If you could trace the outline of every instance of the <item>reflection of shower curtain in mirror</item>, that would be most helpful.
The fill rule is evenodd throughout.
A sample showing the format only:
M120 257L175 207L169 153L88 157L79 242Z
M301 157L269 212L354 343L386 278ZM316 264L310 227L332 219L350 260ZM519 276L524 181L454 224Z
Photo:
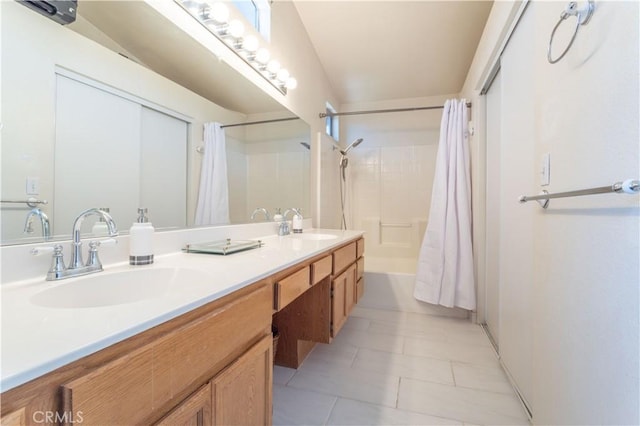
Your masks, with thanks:
M420 300L449 307L460 307L471 310L475 309L476 305L473 264L471 224L471 201L470 164L468 140L468 124L466 100L446 100L442 117L439 142L429 218L418 261L414 296Z
M206 225L229 224L229 216L228 181L227 173L226 150L225 134L219 123L205 123L204 128L204 155L202 163L198 199L195 220L195 225Z

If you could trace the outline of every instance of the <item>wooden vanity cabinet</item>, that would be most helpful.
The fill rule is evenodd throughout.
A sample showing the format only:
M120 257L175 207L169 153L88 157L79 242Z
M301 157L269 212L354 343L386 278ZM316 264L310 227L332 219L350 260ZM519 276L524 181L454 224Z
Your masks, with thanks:
M2 394L2 413L8 413L24 407L26 424L81 423L90 425L141 424L175 425L180 424L208 425L221 424L247 424L250 419L266 425L271 424L272 352L271 321L272 317L273 289L271 280L263 280L169 321L51 372ZM57 413L57 421L49 422L40 413ZM9 419L3 416L2 425Z
M310 260L312 278L310 287L276 312L273 321L280 333L280 340L275 360L276 364L297 369L316 343L330 343L339 332L364 290L363 267L364 238L345 244L315 258ZM314 278L314 270L327 271Z

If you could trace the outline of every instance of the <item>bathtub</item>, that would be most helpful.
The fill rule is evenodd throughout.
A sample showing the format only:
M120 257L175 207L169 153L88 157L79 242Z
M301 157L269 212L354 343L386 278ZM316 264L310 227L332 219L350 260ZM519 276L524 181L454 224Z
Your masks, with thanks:
M374 257L365 255L365 270L364 274L365 286L364 296L358 303L359 307L370 308L435 315L459 318L468 318L468 311L457 308L448 308L419 301L413 297L417 259L398 257Z

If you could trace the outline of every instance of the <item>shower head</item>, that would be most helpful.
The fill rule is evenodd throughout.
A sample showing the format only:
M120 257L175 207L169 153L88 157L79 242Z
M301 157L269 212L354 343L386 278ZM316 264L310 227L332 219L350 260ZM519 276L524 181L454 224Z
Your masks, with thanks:
M350 144L344 150L340 150L340 152L342 155L346 155L350 149L351 149L358 146L363 140L363 138L359 138L355 140Z
M299 143L307 149L310 150L310 144L306 142L301 142Z

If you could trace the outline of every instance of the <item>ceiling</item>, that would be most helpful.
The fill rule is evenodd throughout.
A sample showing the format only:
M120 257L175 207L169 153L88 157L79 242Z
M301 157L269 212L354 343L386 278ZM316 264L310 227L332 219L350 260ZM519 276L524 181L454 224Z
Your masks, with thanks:
M294 0L294 4L340 103L350 103L421 97L460 93L491 7L492 1L437 1L425 0L403 1L394 0L346 1ZM144 2L134 1L81 1L78 10L81 19L70 27L228 109L249 114L283 110L282 106L240 75ZM98 35L91 26L103 33Z
M492 1L405 1L387 0L383 1L294 1L299 15L336 94L341 103L349 103L455 94L461 90L492 5Z

